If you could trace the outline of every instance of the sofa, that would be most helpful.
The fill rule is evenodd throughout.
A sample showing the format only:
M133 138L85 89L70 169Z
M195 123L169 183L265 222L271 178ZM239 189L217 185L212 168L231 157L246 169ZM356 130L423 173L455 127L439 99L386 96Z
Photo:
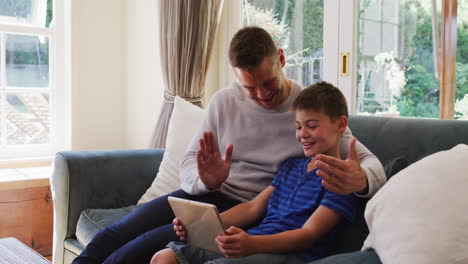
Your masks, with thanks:
M57 153L54 160L54 169L51 181L54 205L54 225L53 264L70 263L83 250L84 246L98 230L118 220L137 207L136 203L151 184L157 174L165 149L141 149L137 150L68 151ZM388 177L408 165L436 152L449 149L460 143L468 144L468 121L407 118L396 118L365 116L350 116L349 125L355 137L371 150L383 164ZM369 232L364 217L364 210L368 199L359 198L359 216L356 222L342 230L335 241L330 254L360 250ZM81 239L77 239L77 233Z

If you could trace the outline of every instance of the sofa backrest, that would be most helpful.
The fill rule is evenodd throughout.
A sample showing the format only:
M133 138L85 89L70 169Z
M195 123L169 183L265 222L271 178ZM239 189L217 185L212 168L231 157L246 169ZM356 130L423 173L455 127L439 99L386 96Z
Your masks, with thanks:
M398 157L403 157L411 164L427 156L436 152L449 149L461 143L468 144L468 121L452 120L418 119L420 118L391 118L367 116L350 116L349 121L349 126L352 131L354 136L379 158L383 165ZM368 200L364 198L359 198L358 217L353 225L347 226L339 233L332 247L330 254L335 254L360 250L365 239L369 233L364 217L365 206Z
M424 157L436 152L450 149L460 143L468 144L468 121L454 120L444 120L409 118L390 118L366 116L351 116L349 120L349 124L354 136L374 153L384 165L392 159L402 155L408 160L410 165Z

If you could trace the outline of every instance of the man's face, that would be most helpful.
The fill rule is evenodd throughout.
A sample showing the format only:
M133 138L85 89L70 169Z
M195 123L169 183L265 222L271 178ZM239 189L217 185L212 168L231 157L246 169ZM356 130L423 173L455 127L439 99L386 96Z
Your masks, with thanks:
M309 110L296 110L296 138L302 146L305 156L312 157L318 154L335 155L338 150L338 145L341 135L345 129L347 124L347 118L343 116L335 120L333 120L327 115L321 112Z
M285 90L286 82L282 69L283 65L281 58L279 59L272 57L266 57L256 69L248 71L237 68L234 69L241 84L248 93L248 96L258 104L267 109L273 109L283 102L290 92Z

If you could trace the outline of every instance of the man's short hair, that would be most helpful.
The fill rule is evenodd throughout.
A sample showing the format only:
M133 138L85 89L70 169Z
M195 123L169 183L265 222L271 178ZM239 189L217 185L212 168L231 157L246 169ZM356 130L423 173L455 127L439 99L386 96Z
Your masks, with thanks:
M263 59L269 56L274 56L278 54L277 48L272 38L268 32L260 27L253 26L249 26L243 28L236 33L231 41L229 51L229 58L230 62L233 67L248 70L254 70L262 63Z
M323 113L330 117L333 120L335 120L342 116L348 117L348 111L346 99L340 90L331 84L327 82L322 81L311 85L304 89L295 100L292 107L294 111L299 110L309 110Z

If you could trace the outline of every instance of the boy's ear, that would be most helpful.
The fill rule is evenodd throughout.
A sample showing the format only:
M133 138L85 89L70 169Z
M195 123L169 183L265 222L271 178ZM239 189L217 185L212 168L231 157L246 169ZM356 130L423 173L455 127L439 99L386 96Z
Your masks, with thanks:
M338 127L340 132L343 133L345 131L348 124L348 117L347 117L343 115L344 116L339 117L339 122Z

